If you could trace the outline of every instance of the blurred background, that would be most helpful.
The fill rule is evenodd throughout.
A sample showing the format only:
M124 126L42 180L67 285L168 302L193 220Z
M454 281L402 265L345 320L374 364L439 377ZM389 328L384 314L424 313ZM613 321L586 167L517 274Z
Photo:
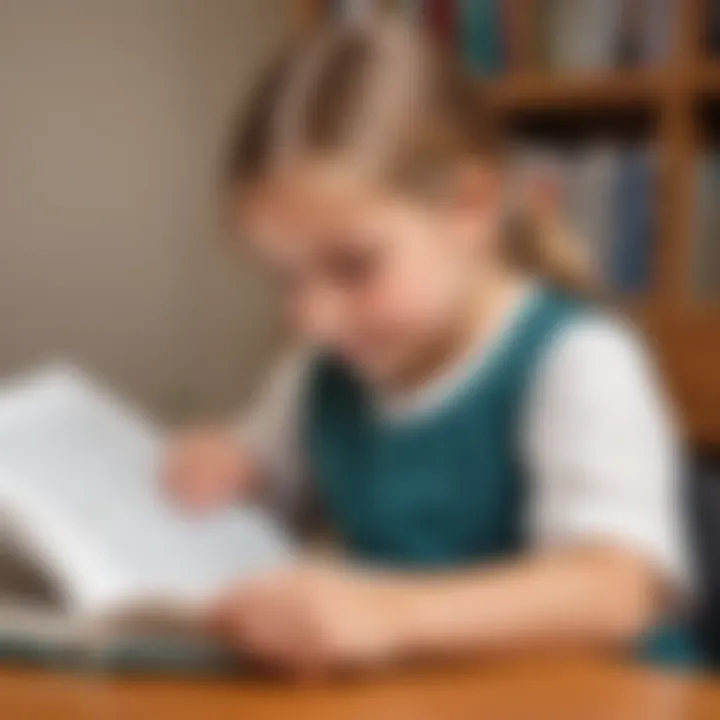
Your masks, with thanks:
M690 438L701 448L720 448L720 149L720 2L711 0L100 0L0 0L0 375L52 357L68 357L116 385L161 415L230 410L252 391L279 339L271 298L251 266L235 262L224 246L218 206L218 164L229 118L259 64L287 32L304 32L324 22L362 22L376 14L395 14L427 28L476 74L513 129L515 161L542 165L553 176L563 208L618 303L647 333Z
M247 394L276 338L267 295L251 269L233 261L227 250L219 216L219 163L229 118L258 66L279 42L289 16L285 0L0 0L0 376L52 358L69 358L162 415L232 409Z

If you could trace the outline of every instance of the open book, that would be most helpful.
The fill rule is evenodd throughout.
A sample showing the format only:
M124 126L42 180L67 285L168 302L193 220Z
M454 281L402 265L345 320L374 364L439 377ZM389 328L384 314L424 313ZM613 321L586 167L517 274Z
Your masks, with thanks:
M76 371L59 367L0 388L0 656L109 665L193 667L214 664L225 653L203 637L197 623L201 608L230 583L289 560L291 544L257 508L228 508L205 518L189 517L167 502L158 483L157 466L162 434L143 418Z

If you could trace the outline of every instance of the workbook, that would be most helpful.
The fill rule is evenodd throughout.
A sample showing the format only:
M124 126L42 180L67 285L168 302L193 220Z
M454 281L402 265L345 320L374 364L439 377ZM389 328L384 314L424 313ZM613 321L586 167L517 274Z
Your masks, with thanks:
M75 369L58 366L0 386L0 658L121 667L207 668L230 661L229 653L204 635L201 619L207 605L230 585L288 562L292 556L291 543L259 508L227 507L207 516L192 516L164 498L158 470L163 448L162 432L139 413Z

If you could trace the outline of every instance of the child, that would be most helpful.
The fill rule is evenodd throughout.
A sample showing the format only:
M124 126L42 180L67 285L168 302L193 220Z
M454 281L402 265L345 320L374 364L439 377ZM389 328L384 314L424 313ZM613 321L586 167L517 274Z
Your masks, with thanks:
M667 614L686 573L678 514L676 440L651 368L633 336L617 321L581 299L581 268L560 235L549 234L542 213L521 210L504 168L502 129L478 91L453 64L409 30L386 26L332 29L284 54L262 80L237 133L230 165L230 184L239 227L281 280L292 319L305 348L271 384L270 392L238 432L204 430L176 440L167 467L167 486L183 504L208 509L254 492L272 492L291 504L314 494L351 561L342 566L312 564L232 590L214 609L214 625L243 648L272 663L300 671L543 645L623 646L633 643ZM644 647L682 649L680 634L665 633Z

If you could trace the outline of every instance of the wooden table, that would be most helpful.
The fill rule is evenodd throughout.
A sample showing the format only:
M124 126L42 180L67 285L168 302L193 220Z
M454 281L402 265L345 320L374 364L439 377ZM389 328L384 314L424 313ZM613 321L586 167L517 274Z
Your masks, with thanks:
M507 720L656 720L720 718L720 680L675 676L593 660L536 661L506 661L454 670L426 671L353 682L348 681L302 686L278 682L243 679L234 680L120 679L16 670L0 670L0 719L5 720L120 720L207 718L211 720L238 718L244 720L288 718L295 720L453 720L458 719Z

